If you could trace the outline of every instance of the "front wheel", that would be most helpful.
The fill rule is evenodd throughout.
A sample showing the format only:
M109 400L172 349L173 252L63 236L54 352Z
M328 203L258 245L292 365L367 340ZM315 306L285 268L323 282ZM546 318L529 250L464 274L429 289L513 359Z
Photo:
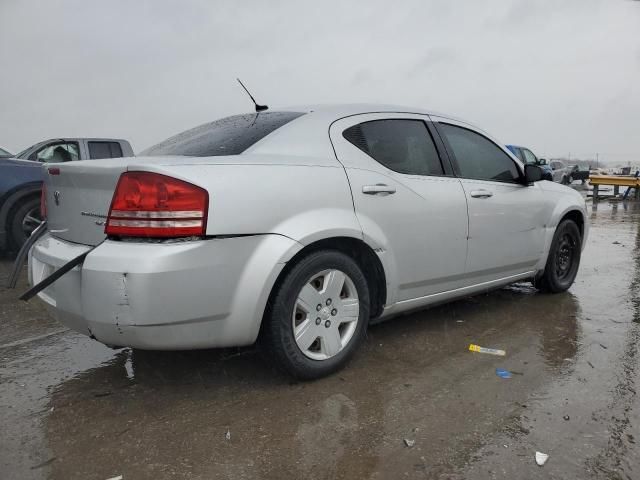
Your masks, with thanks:
M577 225L573 220L568 219L561 222L555 231L546 264L544 274L536 283L542 290L552 293L557 293L565 291L572 285L578 272L581 254L581 236L580 231Z
M325 250L311 253L296 264L288 273L275 292L264 319L263 339L266 347L281 367L298 379L313 379L327 375L343 367L364 339L369 318L369 292L366 279L358 265L353 259L338 251Z

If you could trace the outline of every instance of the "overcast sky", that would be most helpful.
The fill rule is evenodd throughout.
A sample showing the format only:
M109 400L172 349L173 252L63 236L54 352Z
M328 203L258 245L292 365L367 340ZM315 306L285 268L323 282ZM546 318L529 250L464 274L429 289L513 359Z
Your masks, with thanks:
M416 106L456 115L477 124L505 142L529 146L540 156L593 156L599 151L601 160L640 163L640 2L629 0L562 0L318 1L56 1L0 0L0 144L16 151L45 138L65 136L106 136L127 138L137 152L177 132L226 115L250 111L252 106L234 79L239 76L261 102L273 107L299 104L371 102Z

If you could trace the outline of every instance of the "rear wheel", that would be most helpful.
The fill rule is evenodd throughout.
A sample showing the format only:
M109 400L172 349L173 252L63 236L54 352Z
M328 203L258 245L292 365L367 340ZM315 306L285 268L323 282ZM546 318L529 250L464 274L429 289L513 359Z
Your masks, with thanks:
M42 219L40 213L40 202L38 198L33 197L28 199L15 208L9 223L9 234L14 247L19 249L35 229L41 223Z
M357 263L345 254L335 251L324 250L312 253L297 263L288 273L276 291L264 320L263 339L266 347L281 367L298 379L312 379L327 375L343 367L364 339L369 318L369 293L366 280Z
M566 291L573 283L577 274L579 266L581 254L581 236L580 231L577 225L573 220L568 219L561 222L557 228L552 241L544 273L536 284L544 291L555 293Z

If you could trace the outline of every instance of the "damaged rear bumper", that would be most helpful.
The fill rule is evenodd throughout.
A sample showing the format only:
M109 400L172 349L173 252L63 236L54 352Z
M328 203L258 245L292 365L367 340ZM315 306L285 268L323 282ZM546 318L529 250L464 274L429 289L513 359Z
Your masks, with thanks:
M83 264L73 269L38 294L54 317L71 328L109 345L162 350L203 348L248 345L255 341L269 293L286 260L302 247L296 242L281 235L257 235L245 237L203 240L163 244L105 241L88 254ZM29 256L29 280L32 285L39 282L72 259L88 251L91 247L63 241L47 234L32 247Z

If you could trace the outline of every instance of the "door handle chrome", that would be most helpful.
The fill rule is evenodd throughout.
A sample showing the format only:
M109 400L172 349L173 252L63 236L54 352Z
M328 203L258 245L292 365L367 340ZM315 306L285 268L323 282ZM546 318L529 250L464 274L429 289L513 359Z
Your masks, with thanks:
M364 194L375 195L382 194L386 195L395 193L396 191L395 187L389 186L385 184L377 184L375 185L366 185L362 187L362 191Z
M480 189L482 190L475 190L470 192L470 196L474 198L488 198L493 196L493 192L486 190Z

